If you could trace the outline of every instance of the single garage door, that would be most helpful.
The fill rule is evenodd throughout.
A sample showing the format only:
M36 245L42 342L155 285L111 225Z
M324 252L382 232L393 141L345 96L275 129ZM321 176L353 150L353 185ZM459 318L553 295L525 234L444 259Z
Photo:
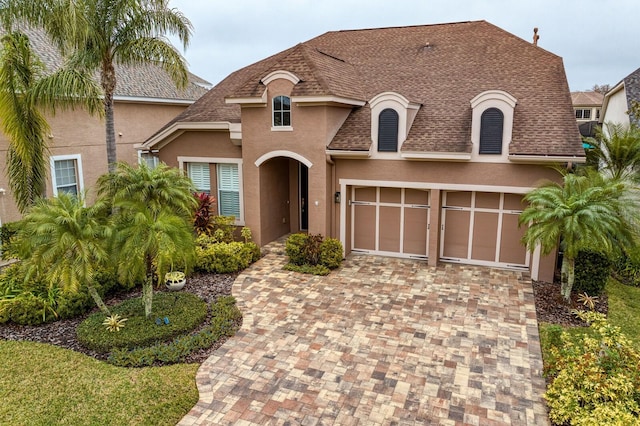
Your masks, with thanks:
M429 218L429 191L420 189L384 187L353 187L351 197L351 231L352 251L403 257L420 258L427 258Z
M526 228L518 228L518 217L523 208L522 195L503 193L447 191L443 193L442 208L441 248L440 258L444 260L483 265L522 268L528 268L530 257L525 248L520 241Z

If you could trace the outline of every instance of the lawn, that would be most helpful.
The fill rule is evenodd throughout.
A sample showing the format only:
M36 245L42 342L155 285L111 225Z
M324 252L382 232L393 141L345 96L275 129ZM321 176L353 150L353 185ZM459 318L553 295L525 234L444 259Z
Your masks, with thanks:
M129 369L116 367L79 353L50 345L30 342L0 341L0 424L59 425L174 425L195 405L199 397L195 382L195 376L199 364L180 364L164 367Z

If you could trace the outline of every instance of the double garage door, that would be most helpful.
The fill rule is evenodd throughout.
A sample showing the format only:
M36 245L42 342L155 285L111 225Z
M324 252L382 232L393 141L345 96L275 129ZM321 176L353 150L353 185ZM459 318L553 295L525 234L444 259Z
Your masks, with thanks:
M529 255L520 241L525 229L518 227L518 217L522 210L522 196L517 194L462 191L442 191L440 226L438 238L440 250L439 259L464 263L517 268L527 268L529 264ZM421 189L377 187L353 187L351 195L351 232L352 250L376 254L416 258L427 258L430 235L434 230L430 229L430 191Z

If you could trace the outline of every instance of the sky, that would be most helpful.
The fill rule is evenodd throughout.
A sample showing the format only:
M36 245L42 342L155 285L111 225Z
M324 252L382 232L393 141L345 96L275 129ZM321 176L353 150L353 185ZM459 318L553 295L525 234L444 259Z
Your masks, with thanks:
M215 84L232 72L238 69L329 31L370 28L433 24L464 21L485 20L527 41L532 41L534 26L539 28L539 46L563 58L570 91L589 90L595 85L609 84L613 86L640 66L640 0L361 0L281 0L277 1L255 0L171 0L169 5L180 10L193 24L194 30L190 45L184 54L193 73Z

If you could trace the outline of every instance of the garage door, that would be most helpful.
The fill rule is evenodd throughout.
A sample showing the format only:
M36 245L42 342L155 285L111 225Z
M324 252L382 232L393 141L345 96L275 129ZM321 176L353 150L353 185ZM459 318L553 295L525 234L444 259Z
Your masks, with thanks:
M440 259L445 260L484 265L523 268L528 268L530 256L520 241L525 231L526 227L518 228L518 217L522 210L522 196L518 194L479 192L469 192L447 191L443 193L442 208L441 248Z
M405 188L377 187L353 187L351 197L351 231L352 251L403 257L420 258L428 258L429 191L425 190Z

